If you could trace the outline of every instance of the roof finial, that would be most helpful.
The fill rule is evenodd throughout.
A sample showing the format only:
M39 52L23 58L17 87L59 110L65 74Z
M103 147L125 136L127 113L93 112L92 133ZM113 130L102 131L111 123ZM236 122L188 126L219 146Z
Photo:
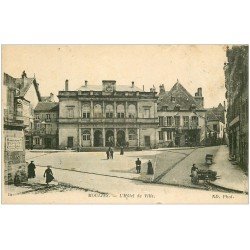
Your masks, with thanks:
M178 77L177 79L177 83L179 83Z

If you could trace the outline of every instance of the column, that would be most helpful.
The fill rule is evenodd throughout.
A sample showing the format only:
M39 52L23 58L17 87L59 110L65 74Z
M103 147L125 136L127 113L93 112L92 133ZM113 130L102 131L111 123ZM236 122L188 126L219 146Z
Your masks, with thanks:
M91 142L91 147L95 146L94 145L94 133L93 128L91 128L91 132L90 136Z
M116 102L115 100L114 102L114 118L118 117L117 116Z
M114 146L116 146L117 140L117 130L118 129L114 128Z
M125 129L125 137L126 143L129 141L128 130L127 126Z
M137 102L136 105L137 111L136 118L139 118L139 102Z
M125 105L125 118L128 118L128 104L126 100Z
M140 129L138 127L137 132L137 146L140 147Z
M93 118L94 116L94 111L93 100L91 100L90 107L91 111L90 109L90 117Z
M81 148L82 144L82 138L81 133L82 135L81 130L81 128L79 128L78 137L78 144Z
M103 148L105 145L105 129L103 127L102 131L103 141Z
M173 130L172 132L171 130L171 140L172 140L174 145L175 145L174 134Z
M102 106L103 114L103 118L105 118L105 104L104 100Z

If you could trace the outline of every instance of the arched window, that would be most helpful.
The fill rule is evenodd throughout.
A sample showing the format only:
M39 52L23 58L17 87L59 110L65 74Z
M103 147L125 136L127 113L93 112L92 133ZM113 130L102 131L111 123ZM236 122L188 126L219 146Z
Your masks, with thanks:
M117 118L124 118L125 117L124 113L125 115L124 105L123 104L119 104L117 107Z
M17 106L17 114L18 116L22 116L23 114L23 107L21 103L18 103Z
M83 141L89 141L90 139L90 131L88 130L84 130L83 133Z
M136 140L136 131L133 129L131 129L128 131L129 135L129 140Z
M85 118L90 118L90 105L88 104L84 104L82 107L82 117Z
M102 106L100 104L96 104L94 107L94 117L97 118L101 118L102 116Z
M113 106L109 104L106 106L106 118L112 118L113 116Z
M130 104L128 107L128 114L129 118L135 118L136 116L136 108L134 104Z

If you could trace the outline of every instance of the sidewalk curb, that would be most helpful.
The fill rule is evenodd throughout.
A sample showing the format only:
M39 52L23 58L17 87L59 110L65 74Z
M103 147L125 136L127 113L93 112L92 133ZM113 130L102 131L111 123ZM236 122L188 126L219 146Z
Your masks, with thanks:
M248 196L248 190L247 192L245 191L234 189L225 187L217 184L211 183L209 183L209 185L219 188L229 191L237 193L247 194Z

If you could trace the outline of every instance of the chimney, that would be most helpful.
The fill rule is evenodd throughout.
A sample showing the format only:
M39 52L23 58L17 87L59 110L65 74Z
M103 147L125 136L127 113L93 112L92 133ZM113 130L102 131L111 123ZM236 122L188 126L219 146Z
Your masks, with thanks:
M144 91L144 84L143 86L143 93Z
M66 79L65 84L65 91L68 91L69 89L69 81L70 80Z
M89 81L85 80L85 87L87 87L88 82Z
M160 84L162 85L159 85L159 94L164 94L165 92L165 88L164 84Z
M22 73L22 78L27 78L27 73L26 75L25 69Z
M53 102L54 102L54 94L52 93L50 93L50 101Z
M197 92L199 97L202 97L202 88L198 88Z
M130 87L134 88L134 81L132 81L132 86Z

